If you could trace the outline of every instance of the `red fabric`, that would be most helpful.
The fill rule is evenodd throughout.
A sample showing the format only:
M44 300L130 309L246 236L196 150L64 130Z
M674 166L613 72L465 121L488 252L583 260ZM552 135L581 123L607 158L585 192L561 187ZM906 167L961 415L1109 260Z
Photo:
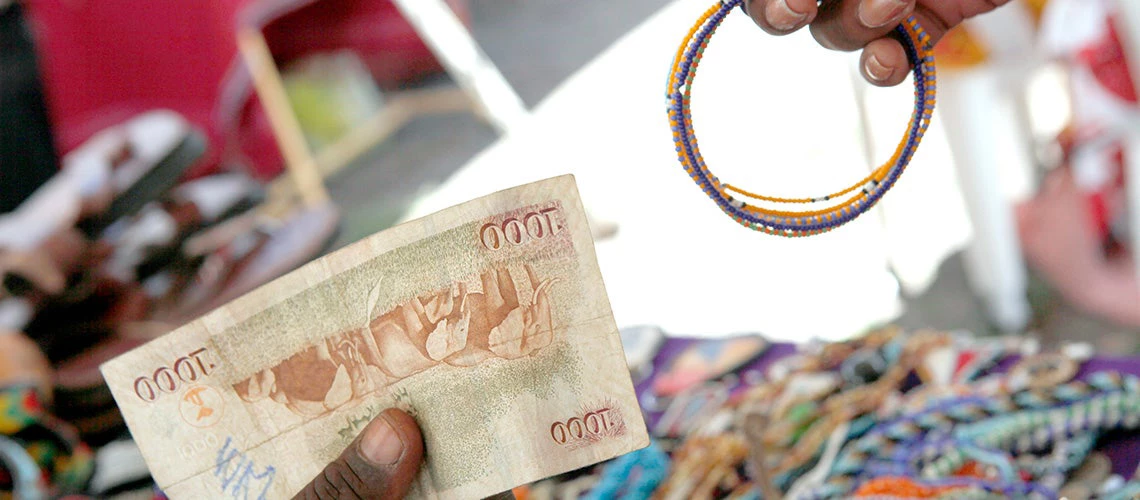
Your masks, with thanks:
M28 4L49 110L58 147L63 152L70 151L97 132L147 110L162 108L174 110L208 134L211 146L207 163L217 163L222 131L217 128L211 115L219 93L219 85L235 61L236 43L231 31L223 30L218 22L219 12L204 0L189 0L173 2L144 0L30 0Z
M362 56L379 82L391 86L440 70L436 60L388 0L75 0L28 0L29 18L33 25L49 109L59 151L68 152L99 131L148 110L165 107L181 114L196 127L206 133L210 145L206 159L189 174L194 176L216 171L222 164L241 163L260 178L271 178L282 171L282 161L274 136L250 86L249 77L238 56L235 32L242 22L266 27L267 38L280 64L314 52L350 48ZM465 0L448 0L463 19L467 17Z
M1099 192L1095 192L1088 195L1088 204L1094 230L1096 230L1098 236L1102 239L1106 238L1111 232L1109 210L1103 193Z
M1115 206L1109 201L1125 189L1125 177L1123 147L1118 145L1113 153L1112 176L1111 180L1098 190L1091 192L1087 195L1087 202L1094 229L1102 239L1107 238L1112 232L1112 225L1121 214L1119 208Z
M1081 50L1078 55L1078 61L1090 70L1100 85L1111 94L1128 103L1138 103L1137 91L1116 25L1116 20L1110 17L1106 22L1105 34L1101 39ZM1119 215L1109 201L1113 193L1123 189L1123 149L1118 145L1113 152L1113 180L1097 191L1088 194L1087 203L1094 227L1102 238L1107 237L1111 232L1112 223ZM1088 132L1089 137L1099 135L1100 131Z
M963 369L977 358L977 352L973 351L965 351L959 354L954 371L955 378Z
M1110 19L1107 23L1106 35L1098 42L1082 50L1079 55L1079 60L1090 69L1100 84L1106 89L1121 99L1131 103L1137 103L1137 93L1114 21Z
M310 3L267 24L264 31L267 39L279 61L293 60L310 54L351 48L361 57L379 84L385 88L393 88L442 71L441 65L410 24L404 20L397 8L389 1L347 0L324 0ZM458 0L446 0L464 23L469 22L469 13L465 2Z

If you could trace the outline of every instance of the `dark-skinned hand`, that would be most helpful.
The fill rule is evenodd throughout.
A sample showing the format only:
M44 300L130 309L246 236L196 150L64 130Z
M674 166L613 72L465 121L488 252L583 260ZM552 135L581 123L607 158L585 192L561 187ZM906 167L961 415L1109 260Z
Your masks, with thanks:
M821 4L814 0L744 0L745 9L757 24L768 33L775 35L787 35L807 26L820 45L829 49L843 51L862 51L860 67L864 77L871 83L878 86L894 86L905 80L910 68L902 44L890 34L904 20L913 14L936 43L951 29L967 19L994 10L1011 0L823 0Z
M388 409L375 418L345 450L338 458L331 463L300 492L293 498L308 500L334 500L397 499L404 498L414 483L424 457L424 448L422 434L415 420L405 412L395 409ZM515 498L509 491L492 497L488 500L504 500Z

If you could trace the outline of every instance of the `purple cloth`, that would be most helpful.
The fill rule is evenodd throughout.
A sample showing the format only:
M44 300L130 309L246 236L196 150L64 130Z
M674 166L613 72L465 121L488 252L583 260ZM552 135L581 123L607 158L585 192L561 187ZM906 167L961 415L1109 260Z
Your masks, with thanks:
M1112 460L1114 473L1130 479L1140 462L1140 432L1123 432L1113 434L1099 443L1098 449L1106 453ZM664 344L653 361L653 373L635 385L636 392L643 403L643 411L647 424L652 429L662 414L644 409L644 402L651 391L653 377L686 348L699 340L688 338L670 338ZM1084 364L1077 377L1084 377L1092 373L1102 371L1113 371L1140 376L1140 358L1110 357L1104 356L1095 358ZM773 362L797 352L793 344L775 343L765 353L740 369L737 374L742 375L750 371L758 371L762 374ZM999 365L998 370L1008 370L1016 362L1016 358L1008 358Z

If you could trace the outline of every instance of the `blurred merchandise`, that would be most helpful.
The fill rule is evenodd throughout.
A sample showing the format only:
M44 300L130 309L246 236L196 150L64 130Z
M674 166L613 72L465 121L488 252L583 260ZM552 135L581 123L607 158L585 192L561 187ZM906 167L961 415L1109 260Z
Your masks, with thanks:
M653 368L653 360L658 350L665 339L664 334L660 328L649 326L640 326L620 329L620 333L631 375L635 383L643 380L652 374Z
M712 380L718 379L726 374L734 371L763 354L770 345L762 337L755 335L700 341L682 352L655 374L654 392L659 396L670 397Z
M154 109L102 130L64 156L61 169L11 212L0 215L0 377L0 498L49 498L88 492L103 495L122 493L156 496L146 470L128 470L117 451L95 465L90 445L122 450L130 447L123 418L98 369L102 363L159 336L221 302L228 301L320 255L338 231L339 213L333 206L299 207L292 201L267 198L263 185L244 173L223 173L179 181L206 157L202 136L179 113ZM172 308L178 312L176 324L154 321ZM98 466L97 483L88 483Z
M536 483L516 492L529 499L582 498L691 498L696 499L945 497L950 498L1128 498L1140 489L1135 449L1140 441L1140 360L1125 358L1092 358L1091 346L1076 343L1043 353L1032 339L1011 337L985 339L962 333L926 331L908 333L890 327L845 343L779 344L746 365L670 397L657 390L653 378L637 384L646 418L656 438L650 447L600 465ZM670 337L653 362L663 368L708 342Z
M77 228L88 238L95 237L112 222L137 211L150 200L160 196L175 185L182 174L199 160L204 152L201 139L180 116L168 111L152 111L135 117L122 124L106 129L65 157L60 171L41 186L13 212L0 216L0 247L22 250L32 249L50 240L53 234Z
M47 360L39 349L37 345L21 333L0 328L0 387L25 386L34 388L40 397L48 403L52 403L52 370Z
M383 98L378 87L359 58L351 52L341 51L333 53L313 55L292 64L283 76L286 89L289 94L292 107L311 146L318 150L333 143L380 111L383 105Z
M207 252L193 257L198 269L191 274L157 275L147 282L159 303L155 311L155 317L168 322L179 324L192 320L306 263L325 252L335 239L339 226L339 211L331 203L311 208L299 208L283 218L265 218L238 222L249 223L243 232L206 244L199 240L192 241L212 247Z
M73 428L49 414L42 405L42 401L36 390L26 387L13 386L0 389L0 464L17 463L11 470L0 469L0 495L16 486L41 490L44 498L83 491L93 471L93 453L89 447L82 443ZM40 477L30 476L28 457L36 473L47 481L37 486L28 486L39 481ZM14 447L10 446L14 443L27 454L23 455Z
M105 232L102 240L115 249L104 264L104 269L108 274L122 281L142 281L180 259L179 247L199 231L219 221L223 221L250 211L265 199L261 185L241 174L221 174L202 178L182 184L163 202L149 204L136 216L119 220Z
M120 439L103 446L95 454L95 471L89 487L91 493L100 497L110 497L130 491L143 491L143 498L154 498L153 484L150 480L150 474L142 455L137 446L130 439Z
M91 215L79 224L88 237L95 237L110 224L141 209L146 203L171 189L188 169L201 159L206 147L202 136L194 130L177 114L167 111L151 111L132 118L123 124L102 131L64 158L64 168L83 168L98 169L107 185L99 188L106 190L111 199L105 211Z

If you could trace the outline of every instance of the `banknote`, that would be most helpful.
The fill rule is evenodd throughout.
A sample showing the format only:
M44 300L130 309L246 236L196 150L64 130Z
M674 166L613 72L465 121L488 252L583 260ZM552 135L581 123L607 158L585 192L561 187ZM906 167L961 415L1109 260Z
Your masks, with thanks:
M297 492L347 447L368 422L386 408L397 407L409 412L422 426L427 457L412 493L417 498L478 498L602 461L649 445L594 251L591 236L573 177L563 176L502 191L381 232L311 263L100 367L158 485L172 498L288 498Z

